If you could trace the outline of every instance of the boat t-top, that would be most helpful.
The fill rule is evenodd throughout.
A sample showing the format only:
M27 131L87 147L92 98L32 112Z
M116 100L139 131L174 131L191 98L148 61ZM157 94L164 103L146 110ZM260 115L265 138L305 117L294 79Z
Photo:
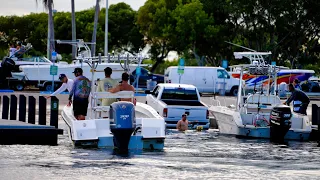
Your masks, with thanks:
M85 145L95 146L101 148L113 148L139 150L147 149L152 150L162 150L164 146L165 132L165 120L151 107L149 105L138 102L137 101L135 106L132 102L120 101L112 103L110 106L102 106L99 99L110 98L134 98L134 92L126 91L122 91L117 93L101 92L96 92L95 89L94 78L95 70L101 60L101 55L99 58L83 61L89 64L92 69L92 89L88 109L88 116L86 116L86 120L76 120L73 114L73 110L72 106L65 106L62 111L62 117L68 126L69 128L69 136L75 146L87 146Z
M277 88L274 88L271 92L271 82L268 81L267 86L267 90L264 89L264 86L260 86L260 90L255 88L254 93L247 96L244 95L244 84L240 82L239 86L236 106L221 106L220 102L212 98L212 104L209 109L210 113L214 116L217 122L220 134L229 134L242 137L279 139L300 140L308 140L311 130L311 122L309 116L292 112L290 106L282 105L280 99L277 94ZM232 66L240 70L240 79L242 79L245 71L249 74L259 77L262 76L266 76L270 79L273 79L274 83L277 84L277 75L282 68L278 66L265 64L265 63L253 60L251 64L247 64Z

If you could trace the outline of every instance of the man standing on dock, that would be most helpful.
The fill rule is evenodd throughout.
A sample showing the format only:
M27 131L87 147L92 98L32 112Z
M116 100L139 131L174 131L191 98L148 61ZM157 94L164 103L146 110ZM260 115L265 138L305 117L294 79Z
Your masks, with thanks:
M76 78L74 82L72 90L70 91L68 107L69 106L72 104L73 104L73 109L75 118L78 120L85 120L85 116L87 115L87 110L89 102L89 100L88 100L91 90L91 83L89 79L84 76L83 75L83 70L80 68L75 68L74 72L73 73L75 74ZM73 100L72 102L72 98L73 96Z
M98 85L97 92L108 92L108 90L116 86L118 82L115 80L111 78L112 70L110 67L106 67L104 70L105 74L105 78L99 81ZM114 102L116 102L116 99L106 98L107 99L102 99L102 106L108 106Z
M56 96L56 95L61 93L65 91L67 89L69 93L71 92L73 85L74 81L72 79L68 79L66 75L65 74L61 74L59 75L59 79L62 83L63 81L63 83L59 89L58 89L53 93L49 96L46 97L47 99L51 97L52 96Z
M289 84L288 87L290 92L292 93L288 100L282 104L289 105L293 100L293 111L299 113L306 115L307 115L307 112L306 112L309 102L310 104L310 100L309 98L303 91L296 89L295 88L293 84Z

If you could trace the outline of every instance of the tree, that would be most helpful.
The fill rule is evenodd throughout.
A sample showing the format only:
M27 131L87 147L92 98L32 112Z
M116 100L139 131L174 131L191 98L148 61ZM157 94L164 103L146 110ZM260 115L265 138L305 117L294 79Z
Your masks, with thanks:
M173 20L171 13L175 8L177 1L163 0L149 0L139 9L138 14L137 23L141 31L145 38L146 43L151 44L151 49L150 51L152 59L155 59L155 64L151 67L151 72L154 72L158 65L163 62L164 58L167 57L168 53L173 49L174 51L173 38L177 35L173 33L174 31L174 25L172 24Z
M96 43L97 30L98 26L98 21L100 9L100 1L102 0L96 0L95 12L94 21L94 25L92 37L92 43ZM91 56L95 56L96 48L96 44L92 44L91 47Z
M75 0L71 0L71 6L72 22L72 41L75 41L76 39L76 25L75 10ZM76 46L72 46L72 58L75 59L76 57L77 52L77 48Z
M138 52L141 47L142 49L144 45L143 36L139 31L139 27L135 24L136 20L137 12L132 9L128 4L124 3L117 3L119 4L112 5L110 6L109 11L110 42L110 46L113 50L131 52L129 53L133 54Z
M184 53L186 56L191 51L195 55L198 60L198 65L202 65L200 58L197 53L197 47L196 49L198 43L206 33L206 29L214 22L212 17L209 17L207 13L203 9L203 4L198 0L191 0L193 1L183 3L180 1L176 8L172 13L172 16L174 20L175 27L174 32L179 36L176 36L176 50L179 54Z
M45 8L48 9L48 18L50 33L49 40L50 38L50 50L51 52L55 50L54 34L54 30L53 13L53 0L42 0L42 4L43 3ZM51 61L51 53L49 53L49 57L48 57ZM38 0L36 0L36 3L38 3Z

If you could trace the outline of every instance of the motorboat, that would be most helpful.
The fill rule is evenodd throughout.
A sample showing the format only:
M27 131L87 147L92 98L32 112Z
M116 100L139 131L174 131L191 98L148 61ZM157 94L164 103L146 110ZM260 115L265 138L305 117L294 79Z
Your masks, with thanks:
M217 122L220 134L226 134L235 135L241 137L262 138L296 140L308 140L311 132L311 121L307 115L292 112L290 106L282 105L280 99L277 94L277 88L270 90L270 83L268 83L267 90L264 90L262 85L259 92L255 89L254 93L247 96L245 95L244 90L245 85L239 83L237 102L236 106L232 105L228 106L222 106L218 100L212 99L212 103L209 108L209 112L214 116ZM240 70L240 78L242 79L244 75L244 70L256 76L271 76L275 84L277 81L277 74L282 68L274 65L261 64L255 60L254 64L240 65L235 66Z
M277 85L279 85L284 82L287 84L292 83L297 78L300 82L305 81L306 81L315 74L315 70L297 69L290 69L287 67L283 67L282 65L281 70L277 72ZM250 65L254 66L257 63L266 65L265 57L270 55L273 53L269 52L234 52L234 55L236 59L240 59L245 58L249 59L250 63ZM265 86L270 82L270 78L268 75L258 76L248 73L248 71L244 71L244 73L242 79L245 80L246 85L246 89L253 89L256 85L260 86L261 84ZM229 74L230 74L235 78L240 78L240 72L241 67L239 66L230 66L230 69Z
M73 114L72 105L64 107L61 114L63 119L69 128L69 136L75 146L95 146L99 148L112 148L128 150L161 150L164 148L165 132L165 120L151 107L149 105L138 102L134 105L132 102L120 101L112 103L110 106L100 106L100 99L107 98L127 98L134 99L134 92L128 91L122 91L117 93L101 92L95 92L96 87L93 82L94 78L94 72L96 65L94 59L88 64L92 63L92 87L91 95L89 100L88 113L85 120L76 120Z

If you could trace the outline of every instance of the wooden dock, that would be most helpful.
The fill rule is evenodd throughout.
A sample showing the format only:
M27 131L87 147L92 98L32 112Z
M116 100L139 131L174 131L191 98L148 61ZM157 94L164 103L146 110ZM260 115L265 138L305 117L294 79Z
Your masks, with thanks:
M42 145L57 145L57 135L63 133L63 129L58 129L53 126L39 125L31 124L14 120L0 120L0 144L6 145L19 144Z
M1 104L2 106L2 119L0 119L0 144L6 145L19 144L42 145L57 145L58 141L58 135L63 134L63 130L58 128L59 100L55 97L51 97L50 118L50 125L47 125L47 100L43 96L39 96L38 109L36 109L36 100L33 96L29 96L27 99L22 93L19 97L19 104L17 103L18 99L13 93L9 96L3 95L0 100L2 100ZM36 111L38 114L38 118L36 118ZM18 120L16 119L18 114Z

